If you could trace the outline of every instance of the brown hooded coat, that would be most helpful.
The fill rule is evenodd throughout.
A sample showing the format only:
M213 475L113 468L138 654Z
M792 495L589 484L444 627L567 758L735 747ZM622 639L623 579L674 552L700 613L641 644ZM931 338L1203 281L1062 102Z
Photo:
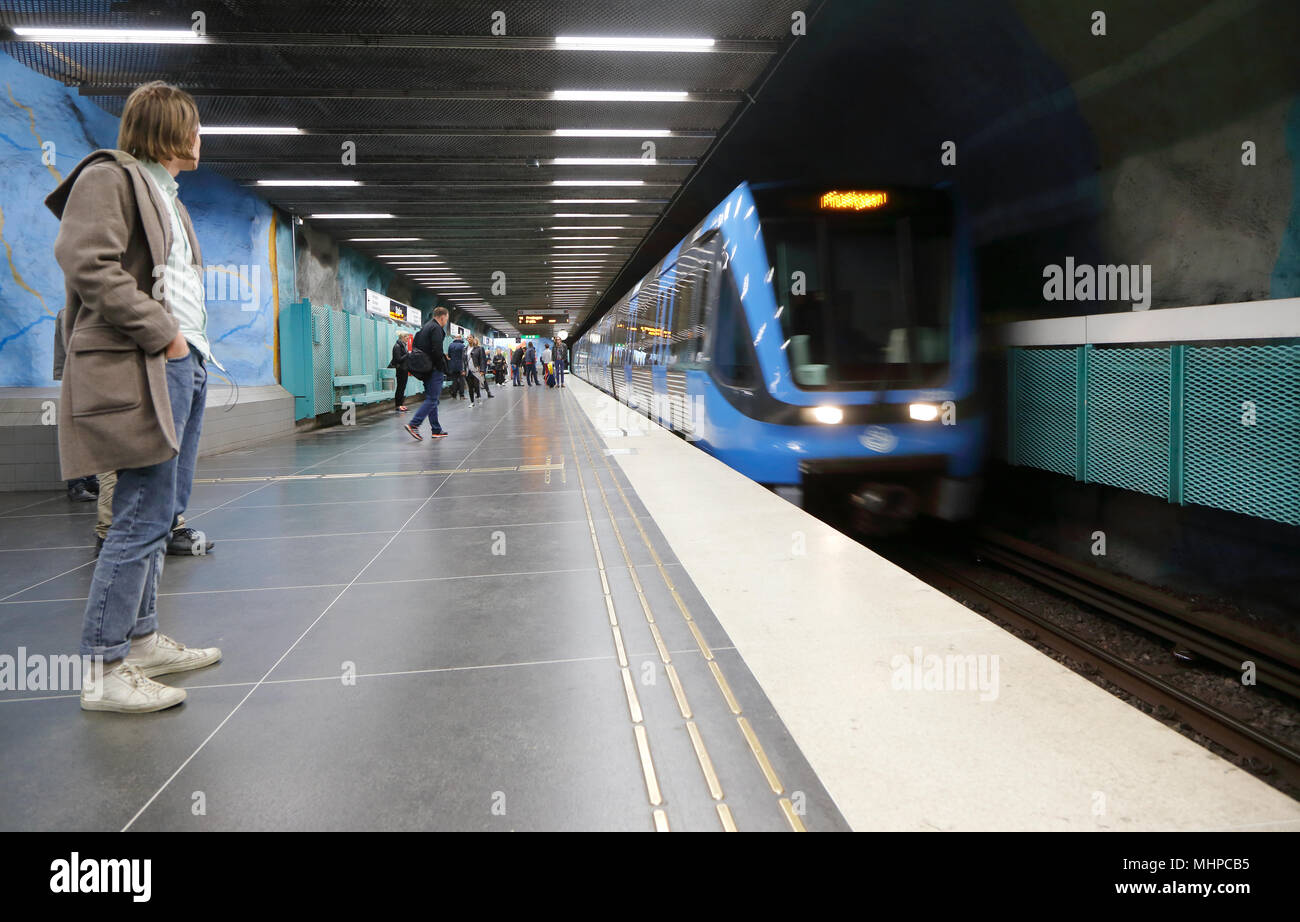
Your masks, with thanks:
M179 323L156 294L171 245L171 226L166 204L138 161L121 150L98 150L85 157L45 202L61 223L54 254L65 275L66 305L62 315L62 332L66 349L58 423L61 468L64 479L161 463L178 455L178 445L167 388L165 351L179 332ZM197 268L202 266L199 246L187 211L178 206Z

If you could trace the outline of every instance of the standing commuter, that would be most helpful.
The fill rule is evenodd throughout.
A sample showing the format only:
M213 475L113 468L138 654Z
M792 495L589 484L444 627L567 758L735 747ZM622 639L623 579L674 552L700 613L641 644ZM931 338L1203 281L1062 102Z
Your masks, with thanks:
M404 404L408 373L406 366L406 359L408 351L405 334L398 334L392 350L392 358L388 367L394 369L396 378L395 407L395 412L403 412L408 409Z
M506 374L506 361L504 351L500 348L498 348L492 362L492 366L496 381L499 386L504 385Z
M564 387L564 373L567 360L567 347L564 341L557 339L555 345L554 354L555 373L558 386Z
M524 350L522 344L517 344L511 355L511 371L513 386L517 387L522 386L520 378L522 370L524 355Z
M528 386L536 385L540 386L540 382L537 375L537 354L533 342L529 341L525 350L524 357L524 366L525 376Z
M169 531L190 495L206 397L207 363L211 361L199 247L188 213L177 197L176 174L197 168L200 155L199 113L192 97L174 87L157 81L137 88L127 99L121 118L117 150L96 150L83 159L45 202L61 223L54 254L64 273L67 295L63 329L67 351L59 410L59 449L65 478L110 471L117 473L112 522L91 579L79 652L95 658L81 690L82 709L134 713L158 711L184 702L187 692L155 682L151 677L193 670L219 661L219 648L191 649L157 631L157 593ZM155 291L155 266L163 284Z
M488 398L493 398L489 381L491 374L487 357L486 351L477 338L471 335L470 340L470 376L481 377L484 390Z
M452 397L456 399L464 399L466 390L467 350L466 343L460 334L456 334L447 350L447 357L448 375L452 381ZM474 400L471 396L471 407Z
M431 366L428 372L418 372L418 366L412 364L412 357L408 355L408 367L422 380L425 390L424 401L410 422L403 427L417 441L424 440L418 430L427 417L430 424L432 438L441 438L449 434L440 427L437 411L444 378L448 371L447 358L444 349L445 326L449 315L445 307L436 307L431 318L413 338L413 348L428 357Z

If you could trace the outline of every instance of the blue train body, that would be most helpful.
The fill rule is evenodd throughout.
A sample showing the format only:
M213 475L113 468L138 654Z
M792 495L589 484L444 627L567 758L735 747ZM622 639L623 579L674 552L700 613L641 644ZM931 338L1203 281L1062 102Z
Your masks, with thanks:
M783 488L837 483L871 512L900 519L923 513L951 519L970 513L983 450L984 424L976 405L977 311L968 231L946 194L932 190L888 190L852 193L742 183L573 346L573 369L579 376L680 434L758 483Z

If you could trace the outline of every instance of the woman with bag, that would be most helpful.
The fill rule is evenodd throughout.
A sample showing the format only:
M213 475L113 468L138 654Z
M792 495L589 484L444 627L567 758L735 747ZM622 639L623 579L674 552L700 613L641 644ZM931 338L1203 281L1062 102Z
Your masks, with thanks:
M399 334L393 347L391 360L388 368L395 369L396 380L395 403L396 412L403 412L408 409L404 404L406 387L408 378L407 359L410 347L410 334Z

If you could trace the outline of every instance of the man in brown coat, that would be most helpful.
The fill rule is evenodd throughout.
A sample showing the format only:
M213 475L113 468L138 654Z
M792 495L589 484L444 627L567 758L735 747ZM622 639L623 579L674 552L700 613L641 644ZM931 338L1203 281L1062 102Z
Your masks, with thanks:
M125 102L116 150L99 150L87 156L45 201L61 222L54 253L64 273L67 300L62 323L66 350L59 414L60 459L65 479L116 470L113 519L95 568L84 614L80 653L98 660L83 684L81 706L88 710L149 713L182 703L186 691L153 681L151 677L196 669L220 660L219 648L191 649L157 631L156 594L173 517L188 504L206 396L207 362L212 360L207 336L200 253L189 217L176 195L176 173L197 168L200 147L198 110L189 94L158 82L139 87Z

